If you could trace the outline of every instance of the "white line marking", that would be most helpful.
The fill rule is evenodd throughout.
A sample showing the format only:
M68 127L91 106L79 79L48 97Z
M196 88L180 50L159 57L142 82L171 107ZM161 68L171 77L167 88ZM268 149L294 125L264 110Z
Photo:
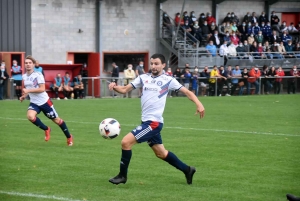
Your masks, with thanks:
M30 193L26 193L12 192L0 191L0 194L4 194L16 196L25 197L32 197L36 198L49 199L65 201L83 201L81 200L77 200L61 197L52 196L36 194Z
M235 133L251 134L260 135L266 135L281 136L300 137L300 135L295 134L277 133L268 132L250 131L246 131L232 130L214 129L197 128L193 128L175 127L169 127L167 126L162 128L167 129L172 129L187 130L206 131L220 132ZM67 122L79 124L98 124L101 122L91 122L73 121L67 121ZM19 118L1 117L0 118L1 119L13 120L28 121L27 119ZM121 125L128 126L136 126L138 125L132 124L123 124ZM49 120L44 120L47 121L51 121Z

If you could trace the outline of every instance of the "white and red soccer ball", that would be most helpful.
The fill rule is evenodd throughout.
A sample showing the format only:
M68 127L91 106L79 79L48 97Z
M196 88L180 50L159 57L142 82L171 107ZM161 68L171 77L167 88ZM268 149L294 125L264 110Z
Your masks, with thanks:
M103 138L108 139L112 139L117 137L118 136L119 136L121 130L120 123L115 119L111 118L107 118L100 122L99 129L100 134Z

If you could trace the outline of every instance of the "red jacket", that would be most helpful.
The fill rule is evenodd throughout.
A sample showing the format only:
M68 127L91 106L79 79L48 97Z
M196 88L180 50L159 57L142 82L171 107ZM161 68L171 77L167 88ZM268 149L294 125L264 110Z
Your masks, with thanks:
M180 17L176 16L175 19L176 26L177 25L183 25L184 24L184 20Z
M206 20L209 26L210 25L212 24L210 23L214 22L216 25L216 19L214 17L210 16L211 17L207 17Z
M276 75L279 76L285 76L285 75L284 71L278 72L280 71L276 70ZM282 80L282 78L276 78L275 82L276 81L277 82L281 82Z
M249 77L254 77L252 78L248 78L248 82L252 83L256 81L261 75L261 74L260 70L258 70L256 71L253 67L249 72Z
M239 41L239 39L236 35L235 37L231 36L230 37L231 41L234 45L238 45Z

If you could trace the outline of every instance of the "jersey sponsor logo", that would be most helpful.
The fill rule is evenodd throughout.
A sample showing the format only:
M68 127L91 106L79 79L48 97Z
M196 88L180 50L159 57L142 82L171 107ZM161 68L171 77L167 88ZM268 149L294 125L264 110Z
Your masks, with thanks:
M155 83L156 81L157 80L152 80L151 83Z
M138 126L137 125L136 130L141 130L142 128L142 126Z
M144 90L147 91L158 91L158 89L156 88L145 87Z
M157 84L158 86L162 86L163 82L162 84L162 81L158 81Z

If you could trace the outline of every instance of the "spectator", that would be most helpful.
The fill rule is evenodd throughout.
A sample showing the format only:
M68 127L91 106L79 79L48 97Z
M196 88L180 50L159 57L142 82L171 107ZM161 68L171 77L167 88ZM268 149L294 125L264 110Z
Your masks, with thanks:
M189 12L185 11L184 10L183 17L184 22L188 21L189 23L189 19L190 19L188 15L188 13Z
M277 33L274 29L273 31L270 39L270 43L273 45L275 42L275 40L278 44L281 40L277 35Z
M194 71L192 74L191 80L192 82L192 91L197 97L198 95L198 87L199 89L198 84L198 78L199 76L197 71Z
M268 70L268 75L269 79L267 79L267 83L268 81L267 85L271 86L269 87L270 89L274 87L272 86L275 86L275 78L274 78L276 74L276 71L274 66L273 65L269 71ZM274 94L276 94L276 92L274 89Z
M232 71L232 77L231 81L232 85L231 90L231 95L234 95L236 88L242 84L238 84L242 82L239 82L239 77L240 79L242 75L241 74L241 70L239 69L239 65L236 65L235 69L233 70ZM238 94L241 95L241 93Z
M229 64L226 70L225 70L227 75L227 79L225 83L227 87L227 90L226 95L229 96L230 96L231 93L229 92L231 91L230 80L228 80L232 78L232 66L230 65Z
M246 68L244 68L242 73L241 74L242 77L241 82L243 82L239 85L240 87L239 95L242 95L244 90L244 86L246 86L247 90L247 92L249 91L248 84L248 80L249 76L248 69Z
M292 44L292 42L293 41L289 40L287 46L286 44L285 49L286 51L288 56L290 57L294 57L294 56L293 52L294 48Z
M228 12L226 17L224 18L223 22L230 23L232 22L231 18L232 20L231 15L231 14L232 13Z
M176 26L179 26L184 24L184 21L182 17L181 19L180 13L176 13L176 16L174 21L175 21Z
M268 59L273 59L273 54L271 52L271 46L270 46L268 41L265 41L263 48L263 53L264 51Z
M195 12L193 11L191 11L189 19L189 24L191 27L195 25L196 21L198 25L197 17L196 19Z
M236 47L232 42L229 47L228 45L228 57L231 59L237 59L237 54Z
M214 34L215 31L219 32L218 31L218 26L216 26L215 22L212 22L209 26L209 28L210 34Z
M299 32L295 27L293 22L291 22L289 27L288 28L288 32L291 33L295 33Z
M202 30L199 26L197 21L196 21L192 29L193 36L199 41L200 41L200 45L203 37L202 36Z
M283 21L283 22L280 27L280 30L281 32L288 31L288 27L286 25L286 21Z
M5 63L2 61L0 69L0 100L3 100L4 98L4 88L6 85L6 83L9 77L8 73L6 71L5 67Z
M277 77L275 80L275 84L274 88L275 94L280 94L281 88L282 78L280 77L285 76L285 74L283 70L282 71L282 67L278 67L278 71L277 69L275 77Z
M224 22L219 26L218 31L222 38L223 37L226 35L225 26L226 28L226 22Z
M249 45L252 45L255 40L254 35L252 34L249 36L248 37L247 41ZM249 48L250 50L250 47Z
M43 74L44 78L45 77L43 69L39 64L39 62L37 59L35 65L34 70L35 72L39 72Z
M230 36L231 42L231 44L235 45L236 46L237 46L239 42L239 38L237 37L236 32L233 32L231 38Z
M213 43L216 47L220 47L221 44L220 39L218 35L218 31L216 29L213 34L209 39L209 41L213 41Z
M186 63L185 66L184 70L183 68L181 73L182 75L185 74L187 68L189 71L190 68L189 63Z
M60 100L59 93L61 91L63 91L63 87L61 75L59 72L54 79L54 81L52 85L50 87L55 93L57 101L58 100ZM64 98L66 98L65 96Z
M273 54L273 58L283 59L285 57L280 53L279 52L279 45L276 40L273 45L272 44L271 49L273 53L271 54Z
M180 80L182 73L180 72L180 68L176 68L176 69L173 74L174 78L180 83L181 83ZM178 91L175 91L176 95L177 97L178 95ZM174 96L174 94L171 95Z
M260 53L259 55L257 43L255 40L250 47L250 51L252 54L252 55L255 59L259 59L260 57Z
M258 24L258 20L256 16L256 14L257 13L253 12L251 17L250 20L252 24Z
M296 46L294 47L294 51L299 52L300 52L300 42L296 43ZM300 58L300 53L295 53L296 58Z
M300 76L300 72L297 70L297 66L295 64L292 69L290 71L290 76L295 76L295 78L289 78L288 81L288 94L290 94L292 92L294 95L296 91L296 79Z
M258 45L257 49L260 57L262 58L266 58L266 56L267 55L263 54L263 50L262 43L258 43Z
M171 21L167 13L164 12L163 15L163 26L166 27L167 27L167 28L172 35L175 36L175 31L174 26Z
M297 30L300 31L300 21L299 21L297 26L296 27Z
M265 12L262 12L262 13L258 20L259 21L259 25L262 26L262 24L266 24L268 22L268 18L267 17L265 14Z
M283 42L280 42L280 45L278 47L278 52L283 55L286 55L287 53L285 49L284 44Z
M228 46L229 45L231 44L231 38L228 31L226 31L226 34L223 38L223 42L226 41Z
M204 23L201 28L202 30L202 35L205 40L208 40L211 35L210 32L209 28L207 24L207 21L204 21Z
M216 80L217 78L221 78L224 77L220 75L216 65L215 66L214 64L213 69L210 73L209 86L209 95L211 96L215 95L213 93L213 91L215 91Z
M238 46L236 48L237 56L241 59L245 58L245 57L246 53L245 55L246 50L245 52L245 47L243 45L242 41L240 41Z
M226 70L225 72L224 66L220 66L219 71L220 79L218 79L218 96L222 96L222 93L224 85L225 83L227 86L227 79L228 75ZM227 92L226 95L226 96L230 96Z
M200 17L198 21L199 21L199 25L201 28L206 20L207 23L206 19L205 15L206 14L202 13L201 12Z
M266 94L270 94L269 93L272 88L272 86L270 82L269 81L268 76L269 78L269 73L268 66L266 65L264 65L262 71L261 75L263 79L261 79L261 82L264 87L264 91Z
M213 23L216 24L216 19L212 16L210 12L208 12L207 15L206 19L209 26L210 25Z
M143 61L139 61L139 64L136 68L135 73L137 77L143 74L145 74L144 66L144 62ZM139 95L138 95L140 99L142 92L142 88L140 88L139 91Z
M247 40L244 41L244 46L245 52L248 52L249 54L250 50L250 45L249 45Z
M185 73L182 75L180 76L185 79L183 79L184 87L188 89L189 89L191 78L192 75L191 74L189 69L187 68L185 68Z
M273 30L279 31L279 25L278 25L280 21L280 20L276 14L275 15L275 11L272 11L271 16L271 26Z
M84 86L82 81L82 77L81 74L79 74L73 79L74 85L75 97L74 97L75 99L84 98Z
M247 31L246 22L243 22L242 25L241 24L238 28L239 35L242 42L243 41L247 39Z
M258 33L259 34L255 36L255 41L258 43L262 43L263 44L265 40L264 39L262 32L263 31L259 31Z
M195 46L197 41L195 39L192 35L192 30L190 26L189 27L189 23L188 20L186 20L184 25L180 26L185 30L186 34L186 36L192 41L194 46Z
M124 78L125 76L124 86L128 85L129 84L133 81L136 76L134 70L133 71L133 66L132 64L128 64L127 68L128 67L125 71L124 69ZM128 98L131 98L132 96L132 91L129 91L128 94ZM127 94L125 94L124 93L123 98L126 98Z
M66 72L64 77L63 78L63 89L65 97L64 99L67 100L68 98L68 97L73 99L74 98L74 94L72 93L73 91L73 87L71 87L71 81L70 76L68 72Z
M250 22L248 22L248 24L246 28L247 30L247 35L245 36L249 37L252 33L253 34L252 28L253 30L252 23Z
M244 22L246 23L251 22L251 17L250 12L246 12L248 13L244 16L243 21Z
M17 60L13 60L13 66L11 68L11 72L13 80L14 80L15 90L18 100L19 100L19 99L22 95L22 69L20 65L19 67Z
M233 23L237 24L235 25L239 24L239 19L235 14L233 11L231 14L231 23L235 24Z
M238 33L238 28L236 23L234 22L231 27L232 33Z
M225 34L227 31L230 35L232 32L232 30L230 22L228 22L230 21L226 22L225 30Z
M288 44L289 43L287 42L292 40L292 38L289 34L288 35L286 31L283 31L283 34L281 40L282 41L284 46Z
M256 35L259 33L260 29L258 22L257 23L256 21L255 26L252 27L252 32L255 36Z
M220 56L223 57L224 57L224 65L228 64L227 63L227 59L228 61L227 56L229 54L228 45L227 47L227 42L228 41L224 40L223 45L222 44L219 50Z
M208 85L208 80L210 76L210 72L208 70L208 66L205 66L203 71L201 72L200 77L202 78L207 78L205 79L201 79L200 81L201 93L202 97L203 95L206 96L206 89Z
M217 47L214 45L212 40L210 40L208 45L206 46L206 50L209 56L216 57L217 53Z
M270 22L267 22L267 23L262 30L262 33L264 37L267 41L271 40L272 33L272 29L270 25Z
M252 68L249 73L248 84L247 94L250 95L250 89L252 85L255 85L255 94L257 95L259 92L259 86L260 88L259 82L259 78L261 75L261 73L259 69L258 70L258 66L256 66Z

